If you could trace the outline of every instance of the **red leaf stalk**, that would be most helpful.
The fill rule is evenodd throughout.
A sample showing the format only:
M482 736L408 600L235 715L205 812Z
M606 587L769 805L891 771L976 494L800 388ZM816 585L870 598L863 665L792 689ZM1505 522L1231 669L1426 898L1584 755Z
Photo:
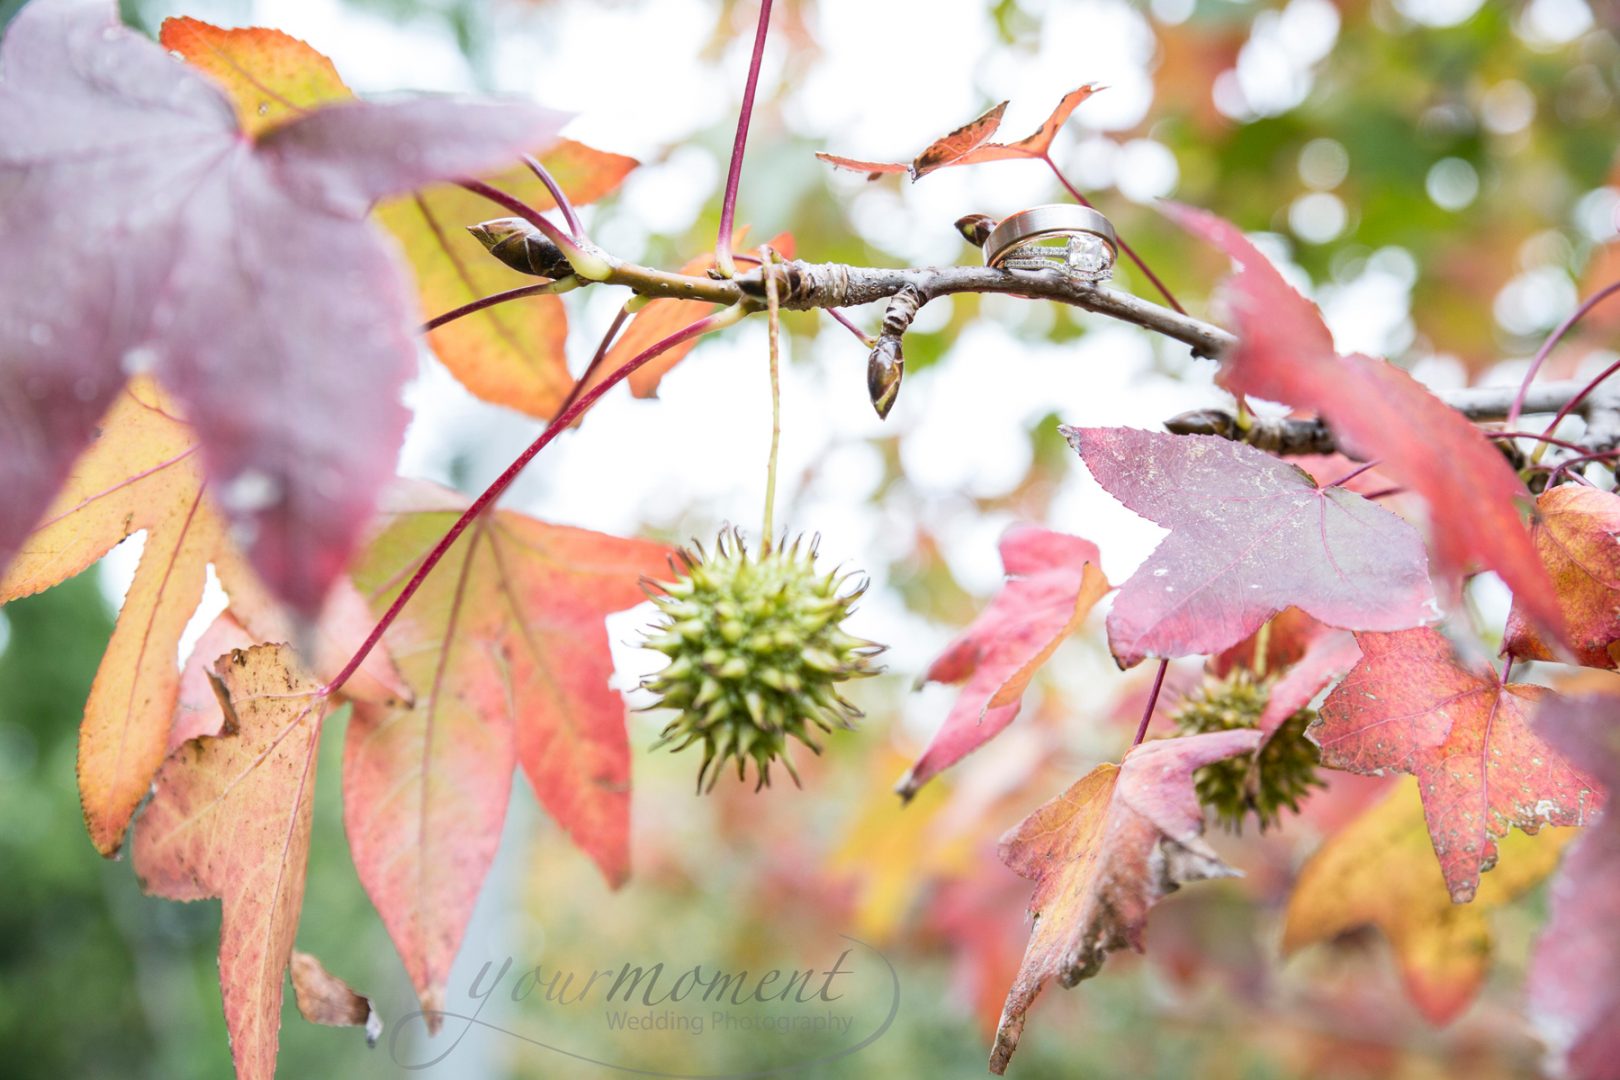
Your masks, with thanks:
M759 18L731 156L715 250L716 267L728 278L734 276L735 272L731 249L735 206L743 161L764 47L768 33L773 0L761 0Z
M630 374L677 344L734 323L747 313L746 307L734 306L710 315L657 342L616 369L557 415L544 430L468 507L429 553L354 654L339 672L317 693L327 697L340 689L369 654L434 568L470 524L498 499L534 457L595 403L600 397Z

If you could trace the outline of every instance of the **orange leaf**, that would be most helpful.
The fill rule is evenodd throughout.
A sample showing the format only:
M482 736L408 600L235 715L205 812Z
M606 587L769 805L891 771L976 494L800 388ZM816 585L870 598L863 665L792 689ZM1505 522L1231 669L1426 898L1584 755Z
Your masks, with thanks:
M489 308L432 331L429 343L454 376L478 397L548 419L573 384L565 364L566 318L560 298L541 296ZM303 42L276 31L257 29L225 30L190 19L169 19L164 26L164 44L222 82L244 120L256 131L291 118L303 109L353 96L326 57ZM422 310L431 317L485 296L535 281L490 257L465 227L506 212L455 185L438 185L378 206L376 216L395 236L416 273ZM635 160L562 139L537 156L575 205L587 204L613 191L636 164ZM523 165L482 178L544 212L555 205L544 185Z
M238 1080L273 1080L284 982L303 898L310 831L318 736L326 704L313 680L294 671L287 647L268 644L222 658L216 669L216 688L227 719L220 735L188 742L158 773L153 800L142 815L134 843L135 870L145 891L172 899L191 900L218 896L224 903L218 962L225 1015Z
M1502 842L1504 859L1483 881L1473 903L1454 905L1429 843L1417 782L1407 779L1382 801L1331 838L1304 867L1288 902L1282 948L1286 955L1368 925L1379 928L1393 945L1407 992L1421 1013L1432 1023L1443 1024L1455 1018L1476 996L1488 972L1492 948L1491 913L1531 889L1556 868L1563 846L1577 835L1573 830L1551 830L1535 838L1517 832Z
M160 29L160 43L215 79L231 99L244 132L254 137L323 103L353 96L329 60L302 41L278 30L259 28L228 30L188 17L167 18Z
M78 750L78 776L87 829L98 850L109 855L117 851L131 816L167 752L180 678L175 662L180 636L201 599L208 565L213 562L238 613L256 638L290 637L291 624L229 542L223 520L208 497L195 434L149 379L136 379L122 393L37 530L27 539L0 584L0 603L43 590L81 572L129 535L144 531L147 542L86 704ZM329 595L316 636L316 670L335 673L370 626L353 621L354 593L343 583ZM387 700L401 689L385 655L378 655L349 694Z
M545 523L505 510L476 519L404 610L385 638L417 695L414 707L357 706L348 731L344 761L345 821L355 864L436 1029L448 972L499 841L515 764L521 765L542 804L616 887L629 870L629 750L622 697L607 685L612 668L604 616L642 601L639 578L666 570L669 548ZM413 505L392 518L362 560L355 577L379 611L395 597L411 571L446 532L459 512L459 500L424 485L412 497Z
M1008 994L990 1058L991 1072L1003 1074L1018 1044L1028 1011L1049 977L1071 986L1098 973L1108 953L1126 946L1138 950L1150 907L1185 883L1235 874L1203 840L1203 811L1193 790L1192 774L1202 766L1255 749L1261 735L1257 730L1234 730L1149 742L1130 750L1121 766L1103 764L1032 814L1001 840L1001 858L1016 872L1038 883L1029 908L1034 924L1020 970Z
M1618 666L1612 648L1620 638L1620 499L1615 493L1570 483L1544 492L1537 500L1537 516L1530 532L1537 551L1554 584L1554 595L1569 628L1570 642L1580 663L1601 669ZM1516 596L1505 635L1504 651L1519 659L1554 660L1561 658L1547 645Z
M956 165L964 165L1018 158L1038 158L1046 155L1055 136L1077 107L1102 88L1096 84L1086 84L1066 94L1048 117L1034 133L1010 144L985 143L950 163Z

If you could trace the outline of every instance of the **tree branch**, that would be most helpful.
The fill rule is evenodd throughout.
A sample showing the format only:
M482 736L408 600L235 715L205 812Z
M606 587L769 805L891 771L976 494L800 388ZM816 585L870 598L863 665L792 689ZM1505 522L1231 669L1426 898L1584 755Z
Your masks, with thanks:
M908 316L934 298L961 293L997 293L1064 303L1126 322L1187 344L1197 356L1217 359L1236 344L1236 337L1224 329L1127 292L1073 280L1056 271L1005 270L975 265L913 268L881 268L793 261L778 265L774 271L782 310L822 310L851 307L901 297ZM680 299L760 310L766 306L764 282L758 267L728 280L684 274L628 263L591 247L609 269L598 281L626 287L642 297ZM1318 419L1256 420L1241 426L1231 414L1215 408L1172 419L1171 430L1225 435L1284 454L1328 453L1336 446L1332 434ZM1573 411L1589 419L1584 445L1598 450L1620 445L1620 390L1572 380L1534 384L1523 394L1520 413L1556 413L1575 400ZM1436 393L1438 398L1473 421L1503 419L1513 410L1517 387L1472 387ZM879 357L886 374L873 389L875 405L883 391L898 383L899 339L910 319L878 338L880 347L888 340L893 357Z

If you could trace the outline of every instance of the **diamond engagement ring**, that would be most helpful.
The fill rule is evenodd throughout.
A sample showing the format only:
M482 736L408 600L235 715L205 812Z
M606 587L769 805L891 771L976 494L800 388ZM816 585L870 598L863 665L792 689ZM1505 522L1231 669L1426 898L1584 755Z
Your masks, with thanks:
M993 268L1031 270L1055 269L1076 280L1094 283L1110 278L1117 253L1117 239L1112 225L1105 216L1091 208L1066 204L1055 204L1036 207L1011 215L994 227L983 245L987 264Z

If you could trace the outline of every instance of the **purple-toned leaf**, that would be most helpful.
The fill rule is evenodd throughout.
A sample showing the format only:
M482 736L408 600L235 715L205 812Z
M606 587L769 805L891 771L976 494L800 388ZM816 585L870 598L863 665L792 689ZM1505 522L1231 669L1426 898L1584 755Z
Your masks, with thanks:
M0 563L11 559L128 374L151 367L176 395L200 433L209 480L255 567L278 596L309 616L346 562L393 465L406 418L398 390L415 369L417 312L395 252L364 216L373 199L438 179L483 172L555 138L565 116L532 106L435 100L385 105L346 103L311 111L252 140L242 133L232 106L217 85L120 23L113 2L34 0L12 21L0 49L0 288L0 481L9 495L0 518Z
M1171 530L1170 535L1121 589L1107 621L1111 647L1120 665L1127 668L1147 658L1216 653L1247 637L1271 616L1293 605L1327 625L1348 629L1404 629L1424 623L1437 615L1422 539L1408 522L1341 487L1321 488L1302 470L1256 449L1211 436L1178 436L1123 428L1063 430L1101 485L1131 510Z

